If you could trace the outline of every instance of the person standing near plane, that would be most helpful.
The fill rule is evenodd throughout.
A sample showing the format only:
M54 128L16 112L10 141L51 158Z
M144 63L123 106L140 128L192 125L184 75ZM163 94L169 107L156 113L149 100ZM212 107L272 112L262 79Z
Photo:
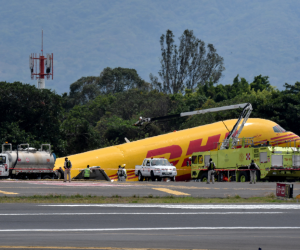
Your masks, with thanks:
M121 173L122 175L121 170L121 165L119 165L117 173L118 179L118 181L120 181Z
M120 164L118 170L117 174L118 176L118 181L126 181L127 175L125 167L126 165L127 164L123 164L121 168L121 166Z
M125 168L126 164L123 164L123 171L125 179L124 181L126 181L127 177L127 170Z
M84 179L87 180L90 178L90 175L92 171L91 170L89 167L89 166L88 164L86 169L84 169Z
M259 168L255 162L254 164L254 160L252 160L248 167L248 168L250 171L250 184L252 184L252 181L254 185L256 182L256 171L260 169Z
M213 163L212 158L210 158L209 162L208 171L207 184L210 184L210 180L212 177L212 184L214 184L214 180L215 168L216 167L214 161Z
M65 158L64 167L65 170L64 175L64 181L65 183L68 179L69 181L70 183L71 181L71 177L70 173L72 166L72 164L70 160L67 159L69 158Z

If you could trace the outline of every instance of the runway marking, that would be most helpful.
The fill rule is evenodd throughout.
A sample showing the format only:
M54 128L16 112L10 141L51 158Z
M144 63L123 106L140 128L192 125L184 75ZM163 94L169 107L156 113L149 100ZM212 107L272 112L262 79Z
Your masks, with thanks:
M8 192L4 191L2 191L0 190L0 193L12 195L15 195L19 193Z
M87 250L94 249L101 249L106 250L104 249L111 250L153 250L159 250L159 249L163 250L165 248L129 248L123 247L123 248L105 247L66 247L48 246L0 246L0 249L4 248L5 249L9 248L10 249L84 249L82 250L87 249ZM192 249L195 250L209 250L207 249ZM185 249L175 249L178 250L187 250Z
M300 228L300 227L164 227L166 228L160 227L162 228L100 228L86 229L88 228L80 229L0 229L0 232L91 232L112 231L161 231L159 230L165 231L169 230L173 231L178 230L299 230Z
M0 246L0 249L4 248L5 249L37 249L102 249L104 250L106 249L113 250L117 248L105 247L65 247L47 246Z
M182 204L178 205L168 204L48 204L46 205L37 205L37 206L60 207L101 207L134 208L158 208L189 209L251 209L255 210L260 209L300 209L300 205L294 204L242 204L244 205L238 204L210 204L192 205L188 205Z
M262 188L249 188L251 187L243 188L225 187L216 187L210 186L212 187L206 187L188 186L170 185L161 185L157 183L158 184L152 184L148 183L150 184L143 184L143 186L160 187L174 188L179 189L187 189L212 190L224 190L222 189L231 190L273 190L275 189L270 187ZM135 185L142 185L139 183ZM201 185L200 183L199 185ZM295 188L294 189L295 191Z
M119 186L124 187L124 185L122 184L114 184L109 182L104 183L86 182L69 182L71 183L65 182L61 182L43 181L28 181L29 184L36 184L45 185L62 186L79 187L121 187ZM134 186L132 185L125 185L128 186Z
M0 214L0 218L2 216L49 216L62 216L83 215L212 215L210 214L219 215L241 214L243 214L241 215L248 214L281 214L285 212L200 212L184 213L186 212L180 213L164 213L160 212L162 213L33 213L13 214Z
M177 195L191 195L186 193L185 193L169 189L165 188L154 188L152 189L156 190L172 194Z
M67 187L111 187L121 187L128 186L126 187L134 186L138 186L138 185L126 184L117 183L107 182L98 182L80 181L82 182L73 181L69 183L70 182L56 181L13 181L15 182L9 181L1 181L0 183L4 182L15 183L22 183L42 185L60 186Z

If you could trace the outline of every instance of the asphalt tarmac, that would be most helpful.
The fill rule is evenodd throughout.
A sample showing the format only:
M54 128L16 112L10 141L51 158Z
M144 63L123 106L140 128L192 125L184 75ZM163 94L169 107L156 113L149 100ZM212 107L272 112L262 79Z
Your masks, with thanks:
M225 204L187 205L169 204L165 205L159 204L0 204L0 249L20 248L25 249L149 249L159 249L163 248L174 249L260 249L264 250L271 249L299 249L300 231L299 219L300 215L300 204Z
M53 194L70 195L74 195L78 194L83 195L93 195L110 197L114 195L118 195L124 197L130 197L134 195L142 197L151 195L156 196L181 196L204 197L218 197L223 198L229 196L239 195L240 197L245 198L256 196L264 196L276 192L276 182L260 182L255 184L231 182L222 182L213 184L209 184L198 182L116 182L94 181L73 181L70 183L65 183L61 181L47 181L37 180L33 181L5 180L0 180L0 196L21 196L44 195ZM300 194L300 182L294 183L294 197Z

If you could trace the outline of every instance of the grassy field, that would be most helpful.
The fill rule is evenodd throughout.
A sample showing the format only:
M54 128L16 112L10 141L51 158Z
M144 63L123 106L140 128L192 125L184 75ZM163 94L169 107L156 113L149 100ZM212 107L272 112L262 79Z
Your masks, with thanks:
M281 200L276 198L274 194L270 192L270 194L264 197L260 197L242 198L238 195L232 196L228 196L225 198L208 198L182 197L166 196L162 197L156 196L151 195L143 197L136 196L128 197L123 197L116 195L111 197L93 196L89 195L85 196L79 194L70 196L58 195L55 194L51 195L41 196L43 195L37 195L25 197L12 197L4 196L0 197L0 203L97 203L101 204L132 203L177 203L193 204L216 203L296 203L298 199Z

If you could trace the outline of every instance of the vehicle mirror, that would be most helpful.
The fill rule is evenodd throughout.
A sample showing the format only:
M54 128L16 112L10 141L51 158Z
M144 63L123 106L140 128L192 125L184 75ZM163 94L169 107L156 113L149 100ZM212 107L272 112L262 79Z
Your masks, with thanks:
M187 160L186 165L189 166L189 161L188 162Z

